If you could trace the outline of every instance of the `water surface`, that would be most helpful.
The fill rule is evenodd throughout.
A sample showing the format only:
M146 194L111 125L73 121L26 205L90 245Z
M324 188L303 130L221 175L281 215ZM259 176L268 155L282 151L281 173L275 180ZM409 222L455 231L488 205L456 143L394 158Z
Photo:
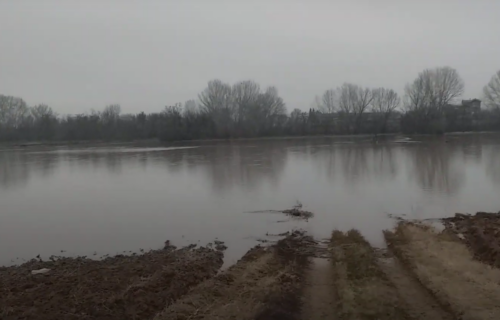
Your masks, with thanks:
M471 134L442 137L426 137L410 140L400 137L375 142L370 138L321 138L192 143L188 145L161 148L102 147L94 148L25 148L0 151L0 265L19 263L40 254L45 257L55 254L97 256L160 247L167 238L175 244L206 243L218 238L228 245L227 257L231 262L268 233L279 233L294 227L306 229L318 237L328 237L332 229L358 228L375 246L383 245L381 230L394 224L387 214L403 214L410 218L430 218L450 216L456 212L500 211L500 136L491 134ZM297 201L302 202L306 210L314 212L316 216L308 221L287 221L283 215L247 212L270 209L274 210L290 208Z

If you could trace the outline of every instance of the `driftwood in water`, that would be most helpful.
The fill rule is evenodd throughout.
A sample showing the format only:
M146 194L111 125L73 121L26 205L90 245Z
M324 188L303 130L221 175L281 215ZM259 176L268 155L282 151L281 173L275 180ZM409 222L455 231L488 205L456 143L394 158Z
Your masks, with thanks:
M292 209L278 210L270 210L252 211L249 213L283 213L289 216L296 218L307 219L312 218L314 214L311 212L300 209L302 208L302 204L299 202L294 206L293 205Z
M281 212L288 215L296 217L309 218L313 216L313 213L308 211L302 210L294 207L293 209L282 210Z

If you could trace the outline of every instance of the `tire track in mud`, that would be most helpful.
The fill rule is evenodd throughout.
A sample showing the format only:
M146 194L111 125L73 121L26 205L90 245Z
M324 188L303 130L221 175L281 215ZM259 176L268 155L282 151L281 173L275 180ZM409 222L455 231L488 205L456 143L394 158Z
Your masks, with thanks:
M299 319L301 306L301 297L306 270L309 264L307 248L312 243L312 239L299 232L295 232L270 247L257 246L247 252L237 263L213 278L206 281L192 289L189 293L166 308L154 318L155 320L220 319L241 319L256 320L273 319L292 320Z
M325 258L312 258L311 265L306 275L305 285L303 297L302 320L333 320L338 318L335 315L335 306L336 302L335 295L335 285L333 277L333 272L330 261Z
M380 268L375 250L356 229L346 232L336 231L332 232L330 247L332 258L331 262L337 301L335 311L337 319L364 319L397 320L414 319L410 312L405 300L399 294L397 288Z
M459 238L446 231L440 232L428 225L412 222L400 222L393 231L384 231L384 235L390 249L423 287L427 289L429 293L441 305L442 309L453 315L455 319L478 320L495 320L500 319L500 306L498 302L500 298L500 270L489 266L476 260L469 249Z
M440 304L432 294L425 288L420 283L413 274L411 274L391 252L387 252L384 256L379 258L378 262L381 269L395 286L399 296L405 301L408 307L408 311L412 318L423 320L451 320L455 319L453 315L442 308Z
M334 232L330 245L330 253L322 258L313 258L311 265L307 273L303 298L302 320L326 319L351 319L376 317L380 319L450 320L455 319L452 314L441 308L439 303L397 259L389 251L372 248L355 230L347 233Z

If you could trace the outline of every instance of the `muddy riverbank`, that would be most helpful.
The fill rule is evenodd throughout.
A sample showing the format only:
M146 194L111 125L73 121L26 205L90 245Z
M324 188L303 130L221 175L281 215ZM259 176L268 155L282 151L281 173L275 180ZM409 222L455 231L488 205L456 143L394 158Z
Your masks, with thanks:
M265 246L255 246L233 265L221 271L225 246L221 243L217 246L176 248L167 244L164 248L133 256L116 256L99 261L82 258L56 258L51 261L34 260L19 266L0 268L0 319L168 319L176 320L199 319L246 319L250 320L279 319L289 320L340 319L444 319L487 320L500 318L500 270L498 266L497 236L500 232L500 215L495 213L478 213L474 215L459 214L442 220L445 230L439 230L425 221L397 221L395 227L384 232L387 249L373 248L358 230L332 231L330 238L318 241L301 231L286 232L279 240Z
M52 261L41 261L33 260L18 266L0 268L0 319L148 319L164 308L167 304L185 294L191 287L216 274L223 263L223 251L203 247L197 248L187 247L179 249L166 245L164 249L152 251L136 256L125 256L121 255L100 260L93 260L86 258L57 258ZM45 273L31 274L37 270Z
M32 260L19 266L0 267L0 319L205 319L265 319L281 315L288 319L299 313L303 279L315 241L302 232L294 231L270 246L257 246L249 250L236 264L222 271L224 245L219 242L216 246L200 247L190 246L178 249L167 244L163 249L132 256L119 255L101 260L93 260L86 258L54 258L50 261Z

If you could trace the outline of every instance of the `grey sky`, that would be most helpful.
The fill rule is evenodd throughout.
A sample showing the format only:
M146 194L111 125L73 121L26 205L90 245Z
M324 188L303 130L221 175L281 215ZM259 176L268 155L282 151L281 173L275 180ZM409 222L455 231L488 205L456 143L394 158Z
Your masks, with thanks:
M160 111L163 106L195 98L210 79L217 78L227 82L252 79L264 86L275 85L285 100L290 111L294 108L308 109L316 94L347 81L372 87L384 86L402 93L404 85L425 68L448 65L457 69L466 82L465 98L480 97L482 88L500 66L500 0L384 1L216 1L167 1L98 1L40 0L26 1L0 0L0 93L22 97L30 104L47 103L60 113L75 113L101 108L110 103L121 103L123 112Z

